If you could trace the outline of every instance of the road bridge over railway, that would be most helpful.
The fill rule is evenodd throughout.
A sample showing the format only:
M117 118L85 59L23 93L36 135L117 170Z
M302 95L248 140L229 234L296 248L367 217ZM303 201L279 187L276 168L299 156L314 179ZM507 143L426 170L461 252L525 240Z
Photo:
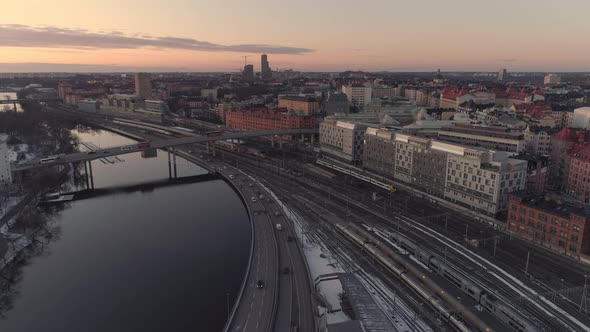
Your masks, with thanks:
M296 135L316 134L319 131L316 129L287 129L283 130L258 131L240 132L225 132L219 135L211 136L195 136L166 139L136 143L129 145L118 146L99 149L88 151L37 159L23 163L11 164L12 172L16 172L38 168L73 163L82 163L107 157L156 149L173 149L174 147L191 144L225 140L252 138L253 137Z
M45 98L43 99L0 99L0 105L3 104L17 104L25 102L61 102L61 99L55 98Z

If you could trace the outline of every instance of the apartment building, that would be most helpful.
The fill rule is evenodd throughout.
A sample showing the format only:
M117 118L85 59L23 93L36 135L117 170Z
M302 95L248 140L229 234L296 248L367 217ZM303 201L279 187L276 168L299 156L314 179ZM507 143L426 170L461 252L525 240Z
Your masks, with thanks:
M558 129L545 127L527 127L524 133L525 146L525 150L529 153L544 155L549 155L551 148L551 139L552 135L558 132Z
M578 145L571 150L569 154L569 166L567 182L567 192L580 201L586 203L590 203L590 145Z
M590 255L590 239L589 214L588 209L581 204L567 201L561 197L549 194L525 192L511 193L508 217L508 226L509 230L521 236L544 246L558 253L576 257Z
M554 134L551 138L550 158L548 184L551 190L558 191L566 191L568 186L569 172L570 170L571 152L580 147L590 142L590 131L570 128L564 128L558 133Z
M316 98L307 96L279 96L278 103L278 108L285 108L291 111L294 111L300 115L312 115L316 113L320 108L320 103Z
M359 110L363 110L367 104L371 101L372 93L372 88L356 84L348 85L342 86L342 93L346 94L351 106L357 107Z

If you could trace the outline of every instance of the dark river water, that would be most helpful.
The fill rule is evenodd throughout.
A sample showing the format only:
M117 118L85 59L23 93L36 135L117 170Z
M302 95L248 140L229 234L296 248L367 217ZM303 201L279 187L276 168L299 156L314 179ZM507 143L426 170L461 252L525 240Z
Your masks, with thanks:
M51 221L60 228L60 237L47 245L42 254L32 258L24 268L12 309L2 314L6 317L0 319L0 332L24 331L221 331L227 317L227 303L233 304L244 274L250 246L250 226L245 208L235 192L221 180L164 186L149 191L119 192L72 202ZM138 153L120 156L121 161L114 163L93 162L95 188L109 188L164 180L168 178L167 158L164 152L158 150L158 158L143 159ZM78 134L82 140L103 147L131 143L129 139L104 131ZM202 174L203 170L179 158L178 176Z

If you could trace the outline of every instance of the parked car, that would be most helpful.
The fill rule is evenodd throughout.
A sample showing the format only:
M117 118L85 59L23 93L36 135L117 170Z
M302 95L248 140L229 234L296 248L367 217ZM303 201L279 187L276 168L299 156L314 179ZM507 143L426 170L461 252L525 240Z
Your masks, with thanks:
M256 283L256 288L259 288L260 289L264 287L264 282L262 280L258 280L257 285Z

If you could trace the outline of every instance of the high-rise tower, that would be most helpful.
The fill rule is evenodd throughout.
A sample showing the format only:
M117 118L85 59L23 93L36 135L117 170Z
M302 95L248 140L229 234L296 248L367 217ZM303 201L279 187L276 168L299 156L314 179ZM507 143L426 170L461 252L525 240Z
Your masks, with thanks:
M504 81L506 79L507 75L507 69L503 68L499 70L498 77L497 76L499 82L500 81Z
M242 73L242 77L244 81L250 82L254 81L254 67L252 64L248 64L246 65L245 65Z
M263 79L263 80L272 78L272 71L269 65L268 58L266 54L262 54L261 57L261 79Z
M152 93L151 75L148 73L135 73L135 94L140 97L145 99L149 99L151 97Z

